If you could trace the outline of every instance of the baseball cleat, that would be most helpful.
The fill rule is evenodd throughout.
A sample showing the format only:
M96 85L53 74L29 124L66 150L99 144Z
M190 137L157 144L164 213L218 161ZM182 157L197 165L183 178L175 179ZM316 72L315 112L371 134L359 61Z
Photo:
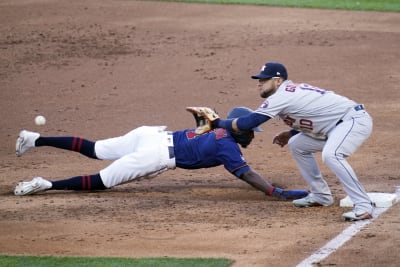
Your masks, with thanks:
M369 212L360 213L358 214L353 210L354 211L347 212L342 215L343 219L346 221L357 221L362 220L374 218L373 217Z
M19 137L17 138L16 145L16 154L19 158L21 156L33 147L35 147L35 142L40 136L40 134L38 133L25 130L23 130L19 133Z
M36 177L31 180L32 181L26 182L20 182L16 187L14 191L14 194L18 196L33 194L49 189L53 186L51 182L46 180L41 177Z
M323 206L329 206L333 204L333 200L329 201L329 203L325 204L320 203L313 199L311 195L309 195L305 197L300 199L293 200L292 204L293 203L296 207L306 207Z

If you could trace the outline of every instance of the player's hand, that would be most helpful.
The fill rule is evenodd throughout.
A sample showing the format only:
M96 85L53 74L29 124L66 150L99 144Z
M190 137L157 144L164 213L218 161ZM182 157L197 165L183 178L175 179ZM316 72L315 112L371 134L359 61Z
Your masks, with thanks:
M275 187L273 192L272 195L280 199L285 200L291 200L298 199L306 197L309 193L307 190L301 190L297 189L293 190L285 190L281 188L277 187Z
M285 131L278 133L273 139L273 144L277 144L282 147L286 145L291 137L292 137L292 135L290 131Z
M302 190L297 189L293 190L283 190L283 191L280 196L281 199L287 200L291 200L300 199L305 197L310 193L306 190Z

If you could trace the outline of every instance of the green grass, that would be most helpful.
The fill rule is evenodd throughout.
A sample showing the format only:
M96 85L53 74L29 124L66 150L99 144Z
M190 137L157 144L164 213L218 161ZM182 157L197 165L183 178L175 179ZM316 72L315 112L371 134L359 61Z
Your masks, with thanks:
M254 5L279 6L305 8L335 9L348 10L382 11L400 12L400 0L357 0L353 1L349 0L161 0L159 1L176 2L208 3L221 4L233 4Z
M170 258L142 258L138 259L124 258L109 258L103 257L99 258L85 257L66 257L44 256L0 256L0 266L5 267L42 267L49 266L72 267L128 267L132 266L139 267L184 267L188 266L195 267L226 267L234 261L226 259L193 258L184 259Z

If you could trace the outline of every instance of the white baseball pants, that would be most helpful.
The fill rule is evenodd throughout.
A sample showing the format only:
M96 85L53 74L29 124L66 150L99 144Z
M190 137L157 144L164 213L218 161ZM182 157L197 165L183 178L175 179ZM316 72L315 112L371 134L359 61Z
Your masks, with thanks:
M131 131L123 136L97 141L95 144L95 153L98 158L104 160L115 160L113 163L100 171L100 175L104 185L108 188L121 184L129 182L135 179L153 177L169 169L175 169L175 157L170 153L173 148L173 139L172 132L163 131L167 128L164 126L142 126Z

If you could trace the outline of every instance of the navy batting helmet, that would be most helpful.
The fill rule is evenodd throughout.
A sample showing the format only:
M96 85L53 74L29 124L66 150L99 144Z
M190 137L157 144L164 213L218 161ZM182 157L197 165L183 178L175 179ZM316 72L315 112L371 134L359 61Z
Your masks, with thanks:
M253 113L253 110L249 109L251 108L243 107L236 107L229 111L227 118L230 119L236 118ZM264 131L259 127L254 127L256 128L251 129L256 132L259 132Z

